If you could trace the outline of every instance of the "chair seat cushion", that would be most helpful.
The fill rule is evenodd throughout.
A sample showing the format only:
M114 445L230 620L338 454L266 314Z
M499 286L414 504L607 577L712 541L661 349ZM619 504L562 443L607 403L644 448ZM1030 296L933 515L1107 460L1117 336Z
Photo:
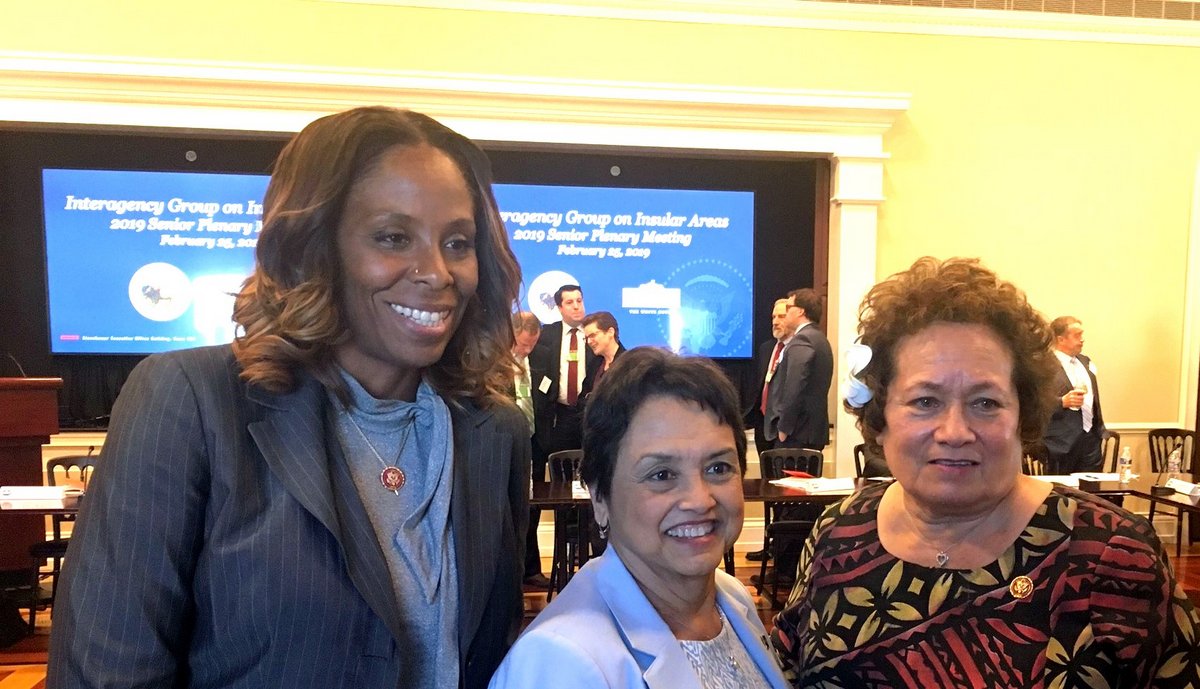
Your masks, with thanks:
M56 557L64 557L69 543L69 539L51 539L31 545L29 550L31 557L42 559Z

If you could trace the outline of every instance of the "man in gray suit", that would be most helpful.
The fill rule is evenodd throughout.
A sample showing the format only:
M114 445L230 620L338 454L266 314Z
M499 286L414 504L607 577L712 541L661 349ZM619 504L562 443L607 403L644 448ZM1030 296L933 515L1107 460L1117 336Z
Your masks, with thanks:
M789 292L783 331L790 334L767 386L764 434L773 441L773 449L794 448L823 449L829 442L828 417L828 395L832 379L833 361L831 348L823 333L817 327L823 312L820 295L808 288ZM770 573L766 582L759 582L756 574L751 580L755 583L771 583L773 577L781 577L780 582L790 586L795 568L797 552L778 553L775 571ZM777 512L777 518L791 520L814 520L820 515L820 507L793 505Z
M805 288L791 292L785 327L795 333L782 351L780 360L768 385L764 432L766 437L774 439L776 448L792 447L822 449L829 443L828 395L832 379L833 359L829 342L818 327L823 310L820 297L814 290Z

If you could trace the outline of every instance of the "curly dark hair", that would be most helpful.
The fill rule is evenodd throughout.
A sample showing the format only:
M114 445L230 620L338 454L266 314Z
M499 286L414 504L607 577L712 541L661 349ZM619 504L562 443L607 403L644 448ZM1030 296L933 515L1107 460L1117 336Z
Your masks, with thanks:
M428 145L446 154L460 170L474 202L479 284L440 360L427 371L431 384L448 399L474 398L483 402L503 400L511 381L513 331L511 315L521 276L493 195L491 166L485 154L473 142L423 114L386 107L361 107L317 119L296 135L278 157L264 198L263 226L256 249L256 268L235 300L234 319L243 329L232 345L245 380L278 393L292 389L297 370L307 370L344 402L349 394L334 361L334 347L350 335L337 301L342 278L335 236L347 198L355 183L370 172L389 148Z
M722 425L728 426L733 434L740 467L745 467L747 444L736 389L723 372L710 360L700 357L684 357L663 349L645 346L632 349L616 359L587 403L583 424L583 457L579 475L597 499L608 503L620 444L638 410L651 397L664 396L695 404L715 415Z
M891 276L873 287L862 301L859 312L859 340L872 349L872 361L858 376L872 391L872 399L859 409L846 405L848 412L858 417L858 425L867 443L877 449L877 436L886 426L884 413L888 388L894 376L896 346L901 340L939 322L985 325L1007 345L1013 359L1013 384L1018 396L1020 437L1025 447L1032 447L1041 441L1045 425L1053 410L1054 394L1051 386L1057 362L1051 351L1052 334L1044 317L1030 305L1025 294L1012 283L1001 279L977 259L953 258L943 261L930 257L922 257L906 270Z

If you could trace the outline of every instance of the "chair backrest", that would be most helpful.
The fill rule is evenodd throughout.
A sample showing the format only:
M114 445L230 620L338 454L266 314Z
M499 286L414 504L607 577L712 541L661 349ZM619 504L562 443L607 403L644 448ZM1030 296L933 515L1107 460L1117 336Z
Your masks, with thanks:
M1048 449L1041 441L1031 443L1023 443L1022 474L1038 476L1055 473L1056 468L1050 460Z
M1041 458L1033 456L1029 454L1024 454L1022 460L1022 472L1027 475L1034 476L1047 475L1047 469L1046 462Z
M860 443L853 448L857 477L862 478L887 477L892 475L882 452L882 448L872 450L871 446L865 443Z
M76 486L85 491L93 469L96 457L92 455L69 455L54 458L47 461L46 466L47 485L53 486L64 485Z
M570 482L579 477L579 467L584 452L580 449L572 449L553 452L548 457L551 482L559 483Z
M1117 473L1117 463L1120 451L1120 433L1106 429L1102 432L1101 441L1101 456L1104 460L1105 471L1109 473Z
M1196 450L1196 432L1183 429L1163 428L1150 430L1148 436L1150 452L1151 470L1157 474L1165 471L1168 456L1177 444L1182 444L1181 470L1186 474L1191 474Z
M805 472L815 477L820 477L823 471L824 457L820 450L783 448L770 450L760 453L760 470L764 479L772 480L782 478L784 469Z

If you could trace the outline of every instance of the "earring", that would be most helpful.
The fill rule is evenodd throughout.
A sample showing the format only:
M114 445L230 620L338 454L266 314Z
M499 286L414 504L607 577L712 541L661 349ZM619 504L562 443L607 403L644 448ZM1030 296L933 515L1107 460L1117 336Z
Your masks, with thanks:
M598 526L598 531L601 538L607 540L609 532L609 524L604 524Z

